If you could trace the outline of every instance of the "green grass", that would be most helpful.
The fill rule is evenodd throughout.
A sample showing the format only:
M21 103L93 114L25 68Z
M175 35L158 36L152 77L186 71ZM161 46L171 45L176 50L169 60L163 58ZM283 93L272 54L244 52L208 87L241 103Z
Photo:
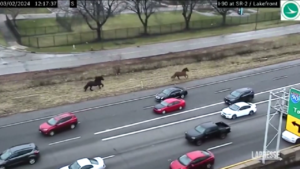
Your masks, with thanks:
M29 25L42 26L44 27L37 27L30 32L33 33L40 32L41 35L43 32L48 33L54 32L55 34L51 35L45 35L26 37L22 37L21 40L23 45L34 47L48 47L66 45L72 45L74 44L90 42L96 39L96 32L89 29L80 19L76 19L76 22L72 21L72 25L73 33L66 32L64 28L59 26L54 17L49 19L25 20L17 22L20 32L28 34L30 29L25 27ZM102 38L106 40L128 38L134 38L139 36L144 32L140 22L135 14L128 14L126 15L121 15L110 18L103 28L102 34ZM184 25L182 14L179 11L175 12L165 12L154 15L150 18L149 23L148 32L151 34L158 34L175 33L184 29ZM236 25L252 23L256 22L256 17L258 18L257 22L261 22L273 20L279 20L279 13L275 12L264 12L248 16L240 17L227 17L226 25ZM191 29L211 29L220 27L222 23L222 18L219 16L212 16L214 17L199 15L201 14L193 13L190 25ZM65 33L55 33L58 30ZM46 24L50 28L45 28Z
M97 43L78 45L76 45L76 50L73 50L72 46L48 47L50 48L32 48L32 47L26 50L36 52L59 53L82 52L88 51L92 48L95 50L111 49L115 48L119 48L131 46L137 46L149 44L168 42L175 41L190 39L195 38L207 37L212 36L223 35L240 32L253 31L255 28L255 23L251 24L248 24L229 27L195 31L171 34L151 37L145 38L137 38L126 40L121 40L113 42ZM289 22L271 21L269 22L262 22L257 24L257 29L265 29L275 27L286 26L294 24L297 24L297 22Z
M40 35L53 34L58 33L67 32L67 30L59 24L57 23L55 18L45 18L43 19L31 19L17 20L16 24L18 25L17 29L20 35Z
M20 14L37 14L52 13L46 8L21 8L20 11L19 15ZM11 13L10 12L6 10L5 13L7 14Z
M250 9L258 11L260 13L274 12L278 12L276 11L280 12L280 8L248 8Z
M5 38L4 38L2 33L0 33L0 45L3 46L7 46L7 42L6 42Z

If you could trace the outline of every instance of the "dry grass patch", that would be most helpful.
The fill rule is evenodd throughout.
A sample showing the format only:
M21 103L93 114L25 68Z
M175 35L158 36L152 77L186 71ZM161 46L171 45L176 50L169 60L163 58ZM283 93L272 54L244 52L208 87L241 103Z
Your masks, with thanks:
M64 104L77 102L90 99L122 94L143 89L184 82L190 80L225 74L252 68L268 65L290 60L299 59L300 49L296 46L290 46L290 47L268 50L240 56L239 55L216 61L206 61L190 64L166 67L158 69L124 74L120 76L112 76L106 77L104 82L105 86L101 91L96 86L93 92L85 92L82 90L87 80L81 81L75 81L43 86L29 87L33 86L32 81L27 81L24 83L9 83L1 84L0 113L9 114L30 111ZM179 71L185 67L188 67L190 71L189 74L190 79L176 80L172 81L170 78L173 72ZM290 51L293 51L292 55Z
M125 93L149 88L185 82L190 80L197 79L229 73L291 60L299 59L300 50L297 45L300 44L300 35L291 35L273 38L264 39L242 43L222 46L206 49L170 54L167 56L159 56L155 58L141 62L126 61L123 63L117 60L116 65L122 65L122 71L131 73L124 73L119 76L106 76L104 83L105 87L100 90L95 86L93 92L88 91L84 93L83 87L87 81L91 79L96 75L106 74L111 75L113 71L113 66L105 64L106 67L96 66L87 66L82 68L59 71L49 71L39 76L37 72L25 75L14 75L11 77L0 77L0 115L7 115L20 112L26 112L76 102L103 97L117 95ZM172 81L170 78L174 72L182 70L185 66L190 69L189 75L189 79L176 80ZM11 79L19 79L19 82L10 82ZM163 58L168 60L157 60ZM209 61L208 59L219 59ZM44 76L49 77L46 80ZM130 62L129 66L127 62Z

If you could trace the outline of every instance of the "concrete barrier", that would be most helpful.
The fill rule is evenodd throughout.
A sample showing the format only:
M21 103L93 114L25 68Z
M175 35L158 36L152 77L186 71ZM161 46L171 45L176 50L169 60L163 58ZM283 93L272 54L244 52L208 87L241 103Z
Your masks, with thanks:
M262 164L261 160L259 158L255 159L252 159L241 162L225 167L221 168L224 169L281 169L289 167L294 166L300 165L300 150L300 145L296 145L291 147L290 147L280 150L280 157L283 159L280 161L266 161L266 164ZM299 169L300 169L300 166L299 167Z

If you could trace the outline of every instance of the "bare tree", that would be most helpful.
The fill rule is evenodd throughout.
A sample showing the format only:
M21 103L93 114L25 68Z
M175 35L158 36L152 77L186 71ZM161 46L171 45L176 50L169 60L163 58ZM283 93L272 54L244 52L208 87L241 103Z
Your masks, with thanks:
M230 10L233 8L219 8L217 7L217 3L212 0L208 0L208 1L210 4L215 10L216 11L222 16L222 25L225 25L226 23L226 17L229 11Z
M155 1L151 0L127 0L127 5L128 9L132 11L137 14L137 15L143 26L144 30L144 35L147 35L148 33L148 23L150 16L156 12L157 3L158 4L162 1L160 0Z
M97 40L101 40L102 38L102 33L101 35L103 25L106 23L109 18L116 14L118 14L123 10L125 9L120 5L124 4L122 0L78 0L77 5L78 5L77 9L72 9L72 13L76 14L76 13L81 15L84 19L87 24L90 28L91 30L95 30L97 33Z
M16 19L19 14L21 10L20 8L7 8L6 10L6 14L10 14L11 15L14 26L17 27L16 20Z
M185 29L188 30L190 29L190 20L194 9L198 3L202 1L203 0L177 0L178 4L180 4L182 7L182 16L184 17L185 23Z

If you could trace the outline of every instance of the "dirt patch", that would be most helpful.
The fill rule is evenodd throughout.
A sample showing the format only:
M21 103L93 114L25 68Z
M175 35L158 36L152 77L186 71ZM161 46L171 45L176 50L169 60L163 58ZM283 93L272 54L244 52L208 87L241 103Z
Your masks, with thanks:
M110 63L103 65L94 65L86 67L81 67L72 69L54 70L46 72L29 73L10 76L0 77L1 84L0 87L0 114L6 115L21 112L25 112L71 103L108 96L118 95L124 93L173 84L185 82L190 80L197 79L229 73L291 60L299 59L300 50L297 45L300 43L299 39L300 35L292 35L258 40L242 43L184 52L170 54L158 57L154 57L137 60L129 60ZM93 92L84 92L83 87L89 78L102 74L106 74L104 83L105 87L100 90L95 87ZM189 79L176 80L172 81L170 77L174 72L182 70L186 66L190 70L189 74ZM108 76L115 72L114 66L119 66L123 73L119 76ZM111 67L108 70L107 66Z

